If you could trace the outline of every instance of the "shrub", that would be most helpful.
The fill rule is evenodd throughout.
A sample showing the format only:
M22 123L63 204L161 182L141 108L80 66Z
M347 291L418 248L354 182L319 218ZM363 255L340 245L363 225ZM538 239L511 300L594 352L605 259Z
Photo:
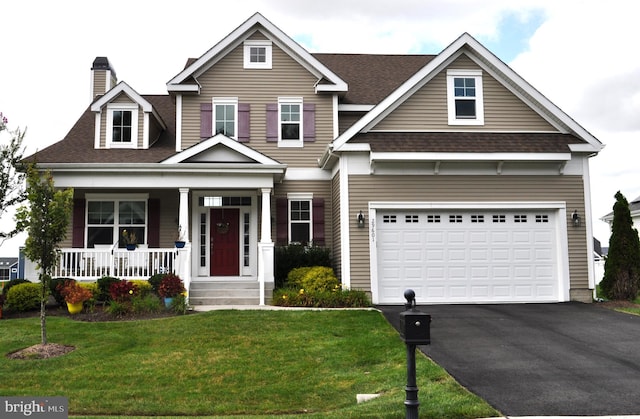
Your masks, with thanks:
M129 303L112 300L109 304L105 309L107 312L115 316L127 314L131 309L131 307Z
M106 302L111 300L110 288L113 283L120 281L119 279L113 277L105 276L98 279L97 281L99 292L97 296L97 300L102 302Z
M146 280L133 280L129 282L131 282L135 285L136 285L139 296L144 297L151 293L152 291L152 285Z
M73 279L69 279L61 285L59 283L58 288L61 294L64 298L65 302L72 304L81 303L87 301L93 297L92 292L86 287L82 286Z
M41 284L28 282L20 283L11 287L6 295L6 304L8 309L12 311L17 311L19 312L37 309L40 305L41 297Z
M63 306L66 304L64 297L61 293L61 287L64 286L64 283L69 280L73 280L70 278L54 278L49 281L49 290L51 294L55 300L58 305Z
M366 292L359 290L342 290L339 286L336 289L328 291L309 291L302 289L294 289L288 288L274 290L273 304L278 306L297 307L341 308L371 307L371 302Z
M133 297L138 294L137 291L137 286L133 282L124 280L119 280L111 284L109 289L110 295L112 300L117 302L122 303L130 302Z
M287 281L287 286L292 288L303 289L306 291L331 291L338 288L340 284L331 267L315 266L310 268L298 268L291 271Z
M10 288L16 285L25 283L29 283L31 282L25 279L12 279L4 284L4 288L3 286L2 292L5 296L7 295Z
M167 297L171 298L181 294L186 291L183 283L179 276L171 273L165 275L161 282L159 287L158 292L161 297Z
M158 291L160 284L162 280L166 274L162 274L161 273L153 275L149 278L148 282L151 286L153 291L158 294Z
M330 249L322 247L307 247L300 245L290 245L288 246L279 246L275 248L275 258L274 275L276 288L282 287L285 284L288 274L292 269L300 267L319 266L332 267Z

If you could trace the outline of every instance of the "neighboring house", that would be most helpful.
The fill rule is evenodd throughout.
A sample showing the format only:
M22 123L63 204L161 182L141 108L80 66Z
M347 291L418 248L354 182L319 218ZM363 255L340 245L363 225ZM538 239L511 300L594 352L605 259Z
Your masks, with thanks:
M633 227L637 229L640 225L640 196L629 202L629 208L632 221ZM612 227L614 215L614 211L612 211L600 219L609 224L610 228Z
M603 248L599 240L594 237L593 242L594 240L594 264L595 268L594 272L595 284L599 284L603 278L604 274L604 267L606 259L606 254L607 248Z
M16 279L18 271L18 258L8 257L0 257L0 281L8 281L12 279Z
M437 55L314 54L307 51L260 14L255 14L197 59L191 59L167 84L168 95L144 95L120 80L106 57L96 58L92 70L92 102L63 140L35 154L40 169L51 169L56 186L75 188L72 225L57 275L91 280L107 273L122 278L141 278L157 272L177 271L187 283L191 304L266 303L273 287L274 247L294 243L329 247L343 286L370 291L374 303L402 303L405 288L414 288L418 303L463 303L591 301L594 283L588 160L602 149L603 145L466 32ZM124 229L135 233L143 246L132 252L124 251L121 237ZM177 231L188 244L182 249L172 248Z

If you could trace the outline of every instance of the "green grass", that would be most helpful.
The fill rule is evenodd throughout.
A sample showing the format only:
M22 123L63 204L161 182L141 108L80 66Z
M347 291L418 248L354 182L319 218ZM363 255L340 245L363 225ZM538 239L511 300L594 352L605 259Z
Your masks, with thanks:
M186 416L219 417L229 416L272 417L301 414L313 418L403 418L405 413L406 353L404 344L378 311L214 311L185 316L133 322L78 322L62 317L47 317L48 342L76 346L76 350L64 356L43 360L11 360L3 356L0 360L0 392L3 396L66 396L71 416ZM421 418L473 418L499 415L489 405L457 384L445 371L425 357L418 355L417 364ZM6 354L40 342L39 318L0 320L0 353ZM356 405L357 393L382 393L379 399Z

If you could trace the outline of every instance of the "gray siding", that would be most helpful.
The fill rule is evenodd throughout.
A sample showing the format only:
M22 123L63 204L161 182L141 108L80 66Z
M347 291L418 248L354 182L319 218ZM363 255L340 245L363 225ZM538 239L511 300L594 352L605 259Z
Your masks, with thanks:
M446 68L375 126L372 130L411 131L448 131L464 129L468 130L491 131L558 131L486 72L483 72L484 116L486 123L482 126L448 126L446 79ZM466 56L462 55L447 68L454 69L476 70L480 68Z
M377 176L355 175L349 177L350 205L349 217L355 219L357 212L367 208L369 201L502 201L557 201L566 202L568 219L575 208L581 214L585 215L584 206L583 181L581 176L540 176L536 177L514 176ZM588 289L588 267L586 229L584 225L579 228L573 228L567 218L570 283L572 298ZM369 241L369 229L358 229L354 223L350 223L351 281L353 287L370 290Z

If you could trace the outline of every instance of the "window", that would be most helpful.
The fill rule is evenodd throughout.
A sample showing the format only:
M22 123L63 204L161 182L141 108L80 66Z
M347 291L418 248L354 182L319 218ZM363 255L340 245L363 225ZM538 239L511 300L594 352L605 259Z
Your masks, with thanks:
M383 223L395 223L397 222L397 218L396 215L383 215Z
M123 230L127 230L129 234L133 233L136 237L137 243L141 244L146 242L146 225L147 221L146 212L146 200L103 200L87 200L87 245L89 248L93 247L97 244L110 244L118 243L118 247L122 248L126 245L121 239Z
M484 120L482 73L480 70L447 70L447 77L448 121L450 125L484 125Z
M440 223L441 221L441 216L439 215L428 215L427 218L427 222L430 223Z
M279 98L279 134L280 146L287 146L302 147L303 143L302 132L303 134L302 123L302 98Z
M311 200L303 199L305 200L289 200L289 218L290 222L289 229L289 241L292 243L308 244L312 239L311 232L312 231Z
M449 215L449 223L462 223L463 221L462 215Z
M236 139L237 103L237 98L213 98L214 120L214 135L220 134L220 133L230 138Z
M107 106L107 125L106 142L107 148L136 148L138 140L138 104L113 103Z
M405 223L418 223L419 221L419 216L417 215L405 215Z
M272 69L272 45L271 41L265 40L249 40L244 42L244 69Z

